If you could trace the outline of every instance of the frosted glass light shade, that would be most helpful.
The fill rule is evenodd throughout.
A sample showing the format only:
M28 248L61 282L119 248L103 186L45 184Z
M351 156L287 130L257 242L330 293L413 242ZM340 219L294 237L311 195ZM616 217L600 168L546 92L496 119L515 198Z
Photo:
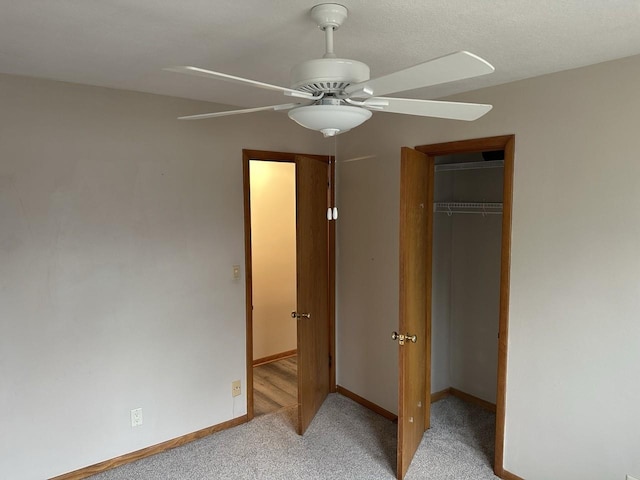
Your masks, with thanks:
M322 132L325 137L333 136L339 133L356 127L362 124L372 116L372 112L364 108L345 105L310 105L295 108L288 111L288 116L297 123L306 128Z

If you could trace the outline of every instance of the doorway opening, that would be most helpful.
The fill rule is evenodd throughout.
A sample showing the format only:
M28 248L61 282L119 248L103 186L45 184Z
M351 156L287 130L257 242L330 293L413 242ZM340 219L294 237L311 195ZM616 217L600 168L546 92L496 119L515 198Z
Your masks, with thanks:
M427 330L431 331L430 350L427 362L427 392L432 402L451 395L495 414L495 435L484 448L492 461L494 472L503 477L504 425L505 415L510 255L514 144L515 136L504 136L434 145L415 147L429 156L432 170L431 178L433 197L430 220L431 240L428 244L431 273L427 296L430 300Z
M432 335L431 386L432 400L443 400L450 395L456 397L433 406L434 414L441 411L456 412L468 420L463 424L453 424L458 433L474 439L477 451L489 462L493 462L495 438L493 427L495 420L497 381L501 232L502 226L504 151L446 155L435 157L432 274L431 296L432 300Z
M335 226L327 218L327 208L333 201L333 157L268 151L243 150L246 299L247 416L249 421L255 416L291 409L291 418L297 417L296 431L303 435L328 394L335 391L335 267Z
M251 232L253 331L253 383L254 415L258 416L287 408L296 407L298 398L297 385L297 333L296 322L289 314L296 309L296 222L295 163L260 160L249 160L250 216Z

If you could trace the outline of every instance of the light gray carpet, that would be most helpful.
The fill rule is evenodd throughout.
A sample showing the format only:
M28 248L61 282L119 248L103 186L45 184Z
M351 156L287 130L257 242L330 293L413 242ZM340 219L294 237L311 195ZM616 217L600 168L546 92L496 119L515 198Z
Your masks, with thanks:
M409 480L426 479L449 480L490 480L499 479L492 471L494 452L495 428L495 414L486 411L475 405L469 404L455 397L448 397L432 405L431 428L426 432L405 478Z
M295 433L295 407L255 418L252 422L213 435L172 450L92 476L92 480L188 480L221 479L332 479L363 479L390 480L395 478L396 434L397 425L340 395L332 394L327 399L305 435L301 437ZM450 396L432 406L432 427L425 435L405 479L472 480L497 479L492 473L489 460L493 455L493 415Z

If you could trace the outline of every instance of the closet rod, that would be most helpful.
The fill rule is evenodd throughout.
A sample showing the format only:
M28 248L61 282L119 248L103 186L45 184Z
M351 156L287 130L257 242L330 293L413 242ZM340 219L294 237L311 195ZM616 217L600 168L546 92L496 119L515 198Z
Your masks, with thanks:
M490 161L480 161L459 163L441 164L434 166L436 172L446 171L467 170L477 169L498 168L504 167L504 160L494 160Z
M478 214L485 215L502 214L503 204L494 202L489 203L485 202L434 202L433 209L434 213L447 213L448 215L457 214Z

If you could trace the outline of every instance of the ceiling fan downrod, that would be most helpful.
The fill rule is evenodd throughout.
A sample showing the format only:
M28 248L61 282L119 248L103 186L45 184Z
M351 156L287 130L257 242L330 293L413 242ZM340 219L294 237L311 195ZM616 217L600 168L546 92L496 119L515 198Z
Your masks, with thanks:
M324 29L325 33L326 51L322 58L336 58L336 54L334 52L333 37L334 27L329 26Z

